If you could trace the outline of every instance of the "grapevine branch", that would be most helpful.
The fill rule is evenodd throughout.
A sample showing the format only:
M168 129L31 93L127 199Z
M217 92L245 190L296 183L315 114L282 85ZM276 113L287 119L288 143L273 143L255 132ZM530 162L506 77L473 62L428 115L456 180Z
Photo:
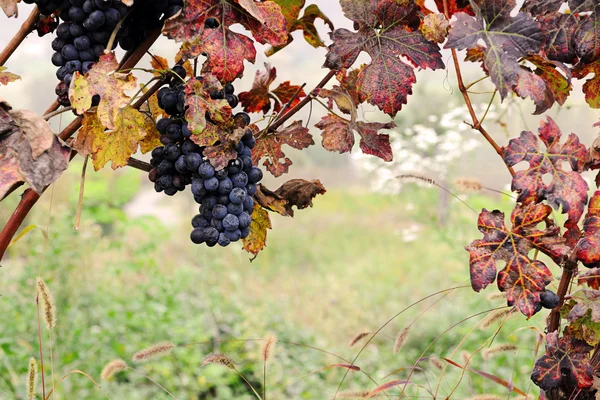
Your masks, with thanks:
M21 44L29 33L30 33L34 30L39 18L39 14L38 7L34 5L34 7L27 19L24 22L19 30L0 54L0 66L4 65L6 62L14 52Z
M0 259L1 261L9 244L24 220L33 207L39 199L41 195L30 189L25 190L19 203L8 221L0 233ZM137 64L160 35L160 28L151 33L139 47L121 62L120 69L132 68ZM82 121L81 115L73 121L59 133L58 137L64 141L68 139L81 127ZM158 82L149 89L132 107L138 108L154 93L159 89L162 83ZM53 111L57 108L58 104L54 102L45 114ZM76 152L72 152L71 158L72 160Z
M577 253L574 249L569 257L565 262L563 266L563 271L557 292L559 299L557 307L552 310L549 319L548 328L548 332L553 332L558 329L560 322L560 309L562 308L564 301L564 297L566 296L569 286L577 267Z

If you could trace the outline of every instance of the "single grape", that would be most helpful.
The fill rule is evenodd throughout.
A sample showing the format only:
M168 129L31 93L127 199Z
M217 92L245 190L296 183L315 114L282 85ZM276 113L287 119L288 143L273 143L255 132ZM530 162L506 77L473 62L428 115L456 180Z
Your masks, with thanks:
M219 180L215 177L214 176L210 178L205 180L204 183L204 187L209 191L215 191L218 189L219 185Z
M213 217L220 220L226 217L229 208L221 204L218 204L213 207L212 213Z
M205 233L207 228L197 227L191 232L190 237L191 241L196 244L202 244L206 240L206 236Z
M247 195L243 202L244 209L250 214L252 213L254 206L254 201L252 197Z
M211 29L215 29L219 27L219 22L217 19L210 17L205 20L205 28Z
M235 231L239 226L239 221L237 217L235 215L231 214L227 214L223 219L223 226L225 230L230 231Z
M237 188L233 188L229 196L230 201L235 204L243 204L243 202L247 195L247 193L244 189L235 187Z
M243 204L238 204L230 203L227 205L227 209L228 213L238 216L244 211L244 207Z
M192 219L192 226L195 228L205 228L209 226L210 225L209 223L202 215L198 214Z
M205 179L213 177L215 175L215 171L213 166L208 162L203 162L198 169L199 176ZM219 181L216 177L217 181L217 182Z
M231 242L231 241L227 236L225 233L220 233L218 243L220 246L224 247L228 246Z
M251 183L255 184L261 181L263 177L263 173L261 169L257 167L252 167L248 173L248 181Z
M219 185L218 192L223 195L227 195L230 193L234 186L232 180L227 177L219 181Z
M547 289L540 294L541 305L545 308L549 309L553 309L558 306L559 302L559 298L557 294Z

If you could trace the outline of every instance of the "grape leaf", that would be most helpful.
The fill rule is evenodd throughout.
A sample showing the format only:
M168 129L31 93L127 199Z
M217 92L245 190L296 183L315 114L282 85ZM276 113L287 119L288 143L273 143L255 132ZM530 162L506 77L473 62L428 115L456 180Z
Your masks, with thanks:
M586 101L591 108L600 108L600 59L599 59L589 64L579 64L573 71L573 76L579 79L585 78L588 74L594 74L594 78L587 79L583 86L583 91L585 94Z
M142 113L130 106L118 110L115 116L115 129L106 130L99 115L91 113L85 113L82 127L78 135L76 141L77 148L84 149L86 153L92 155L93 164L96 171L100 170L109 160L113 169L126 166L130 156L136 152L141 141L147 136L152 137L157 136L155 123L147 118Z
M527 57L527 60L537 67L534 71L534 73L543 79L546 85L552 92L553 100L562 105L563 105L572 90L571 79L571 70L560 63L547 60L540 56L536 55ZM559 70L560 69L568 76L564 76Z
M272 229L272 227L268 212L259 205L255 203L252 215L252 219L250 227L250 233L247 237L243 239L243 249L246 251L256 255L266 246L267 233L267 229Z
M18 8L17 4L19 0L0 0L0 7L4 12L7 17L18 17Z
M268 113L271 108L271 100L274 99L274 111L279 112L285 104L287 104L297 92L298 94L290 106L293 106L299 102L301 98L306 96L300 86L292 85L287 81L281 84L275 89L271 91L270 87L277 75L276 68L265 62L265 67L266 71L257 71L255 77L251 90L247 92L240 92L239 98L245 112L259 112Z
M70 149L61 145L58 139L52 132L49 125L43 118L25 110L12 110L9 104L0 99L0 200L22 183L27 182L37 193L41 193L45 188L57 179L67 167Z
M546 335L546 354L537 360L532 373L531 378L535 384L545 391L559 388L563 388L567 394L576 389L589 389L593 383L593 369L590 362L589 354L593 347L587 344L585 341L577 339L571 336L558 337L558 331L554 331Z
M329 151L336 151L340 153L350 152L354 144L354 132L356 132L361 136L360 147L363 153L377 156L383 160L389 162L393 160L393 153L389 139L389 135L385 134L378 134L381 129L391 129L397 126L394 122L384 123L373 123L358 121L353 122L333 114L329 114L321 119L315 126L322 130L322 144L325 149Z
M596 191L589 201L588 211L584 220L584 236L578 242L576 246L577 255L577 259L581 261L587 268L594 268L600 266L600 191Z
M306 148L315 143L307 128L303 127L302 121L295 121L287 127L283 127L272 133L265 134L258 136L255 146L252 151L252 160L256 166L262 158L266 158L263 164L271 174L277 177L287 173L292 162L281 149L284 144L299 150Z
M323 117L315 126L322 130L322 145L327 150L342 153L351 152L355 142L354 135L355 132L359 134L361 138L359 145L363 153L377 156L385 161L392 161L393 155L388 134L378 134L381 129L391 129L396 127L395 122L383 123L357 121L356 101L346 90L336 84L332 90L322 89L316 93L321 97L328 98L336 103L337 107L343 112L351 116L350 120L341 117L331 113Z
M444 14L433 14L433 13L425 16L422 24L419 28L425 39L433 42L440 43L444 42L448 33L449 27L449 23Z
M536 107L534 113L536 115L542 114L551 107L554 102L554 95L546 83L543 78L523 68L518 72L517 83L513 88L514 92L522 98L530 97L533 101Z
M163 33L172 39L183 42L178 58L186 60L194 58L204 52L208 57L206 68L223 82L229 82L241 76L244 70L244 60L254 63L256 54L253 41L245 35L232 31L228 28L235 23L240 23L252 32L255 39L261 43L276 46L286 43L288 39L285 17L281 13L280 7L272 1L252 2L244 0L243 6L231 0L189 0L185 5L182 13L164 22ZM208 28L204 26L206 19L212 17L220 21L221 26L215 29ZM253 13L261 17L258 19L247 12L251 8Z
M516 6L516 0L499 0L495 1L476 0L472 2L476 16L471 16L465 13L456 13L456 20L452 25L445 48L470 49L477 47L479 42L483 42L485 46L484 55L484 63L491 79L497 88L503 100L516 84L517 86L520 71L519 58L536 53L540 50L542 42L542 34L539 23L534 20L529 14L521 12L512 17L511 12Z
M254 196L255 201L261 206L265 209L278 213L283 216L293 216L293 209L291 215L288 211L287 204L287 200L286 200L274 192L267 188L262 184L258 184L257 190Z
M194 141L202 146L209 146L215 143L221 136L222 129L215 129L215 124L221 125L225 126L233 122L232 109L225 99L215 100L210 98L210 92L222 89L221 85L213 75L205 74L201 80L194 78L188 80L184 89L185 94L186 118L189 128L192 133ZM205 116L209 115L212 122L208 124ZM211 128L207 130L207 126L211 124Z
M557 226L551 225L542 230L537 229L537 225L545 220L551 213L551 207L540 204L518 205L511 214L512 229L505 227L504 214L497 210L491 212L485 209L479 215L478 228L484 235L483 239L474 240L466 249L470 256L470 272L472 288L478 293L496 280L496 261L506 261L506 267L498 273L498 286L501 292L507 291L507 302L509 306L515 305L525 316L530 317L535 313L536 307L540 302L540 294L552 279L551 273L542 261L529 259L528 253L532 249L537 249L548 255L559 264L569 252L569 247L565 245L565 239L559 236L560 230Z
M298 18L301 9L306 1L302 0L273 0L281 6L282 12L286 18L287 22L287 28L289 33L302 29L304 38L309 44L316 48L321 47L326 47L318 32L315 25L315 20L319 18L327 25L332 32L334 30L334 26L330 19L319 9L317 5L311 4L305 9L302 17ZM293 41L293 36L289 34L287 43L282 45L269 48L265 52L266 56L271 56L288 45Z
M300 210L308 207L312 207L312 199L320 194L324 194L326 190L319 180L308 181L301 179L292 179L284 184L274 192L262 185L258 185L258 189L254 197L257 203L265 209L276 212L283 216L294 217L294 211L293 206L295 206Z
M573 38L579 23L579 17L572 14L552 13L537 18L540 23L543 36L543 51L550 60L569 63L574 63L577 57L575 45L573 42Z
M536 136L531 131L523 131L519 138L511 139L504 151L504 160L507 165L513 166L523 161L529 162L529 169L516 172L512 181L512 190L518 193L518 201L525 203L546 201L556 209L562 208L562 213L568 214L568 219L565 223L565 227L569 228L575 226L582 215L587 199L587 184L580 174L583 170L587 156L587 150L575 134L570 134L565 143L560 143L561 134L560 130L554 121L549 117L540 124L539 136L546 147L545 153L540 150ZM551 174L552 179L549 184L545 184L543 180L545 174ZM570 165L572 171L564 171L562 165L566 162Z
M219 170L224 168L228 165L229 161L237 158L237 153L235 149L235 141L228 140L221 143L213 146L205 147L204 154L216 170Z
M589 310L590 312L591 321L598 323L600 320L600 291L596 290L590 290L585 289L572 294L571 299L575 301L575 303L566 318L571 322L575 321L586 316Z
M6 67L2 66L0 66L0 84L5 85L9 85L7 84L15 81L21 79L21 77L15 74L8 71Z
M358 31L354 32L344 29L337 29L331 35L333 42L329 47L324 67L336 70L352 66L362 51L366 52L371 58L371 63L358 74L357 86L369 102L391 116L395 116L412 92L412 86L417 80L412 66L405 63L399 56L405 56L417 67L435 69L444 67L438 45L426 40L420 32L412 29L420 23L417 13L418 7L412 2L399 3L394 0L371 0L367 1L351 0L341 0L344 15L358 24Z
M69 96L72 106L79 115L91 109L92 105L92 98L95 94L100 96L100 102L97 109L98 116L103 125L109 129L116 129L117 124L123 122L116 120L122 117L120 109L130 103L131 97L125 91L137 89L137 79L131 73L127 74L116 72L119 65L114 53L100 55L99 61L93 65L93 67L84 76L76 72L73 78L69 91Z
M600 46L597 45L600 41L600 4L591 1L589 2L584 2L578 9L576 13L592 11L590 15L579 16L580 20L573 36L573 41L577 55L582 63L589 63L595 61L600 55ZM590 7L585 7L591 3L595 3Z
M592 268L578 275L578 285L582 286L584 284L591 288L596 290L600 290L600 268Z
M320 194L325 194L326 190L322 183L318 180L309 181L301 179L293 179L283 184L283 185L275 191L276 195L286 200L285 206L288 214L293 217L294 213L293 206L295 206L300 210L308 207L312 207L312 199Z

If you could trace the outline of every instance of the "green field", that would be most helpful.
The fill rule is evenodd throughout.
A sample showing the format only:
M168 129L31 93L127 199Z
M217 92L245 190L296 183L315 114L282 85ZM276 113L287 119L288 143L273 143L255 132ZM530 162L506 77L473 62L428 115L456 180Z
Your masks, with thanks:
M252 399L253 394L236 373L220 365L200 367L205 355L218 351L228 354L260 394L263 390L263 361L258 340L271 333L280 340L267 367L266 389L268 399L331 399L347 370L337 367L312 373L328 365L351 361L369 337L350 348L349 341L360 332L373 332L401 310L435 292L468 283L468 255L463 247L478 236L475 213L456 201L450 203L448 224L440 227L437 221L439 191L410 184L400 195L390 196L349 189L334 189L316 199L313 208L297 212L294 219L274 216L267 247L252 263L238 245L225 249L191 245L188 238L192 204L182 201L167 202L178 217L169 227L152 216L129 218L121 209L139 190L139 174L130 171L89 175L80 231L73 232L78 185L56 184L50 213L50 190L25 223L45 227L50 220L47 248L40 228L32 230L11 247L0 271L2 294L0 301L0 399L24 399L28 358L39 357L35 300L35 279L43 265L43 276L55 296L58 320L52 339L54 382L73 369L91 374L111 399L164 399L172 398L141 374L145 374L168 389L177 399ZM508 343L519 349L500 353L485 359L480 352L472 356L471 367L494 374L526 392L538 393L529 381L537 331L526 329L513 334L520 327L543 326L543 314L526 321L520 314L510 319L491 343L500 321L484 329L476 326L486 314L460 321L504 304L502 299L488 299L494 288L476 295L468 286L428 298L393 319L364 350L356 362L362 372L349 371L340 391L368 391L392 379L406 379L413 364L422 356L448 357L461 364L466 354ZM451 397L459 400L485 394L517 399L502 386L471 373L462 374L458 368L439 369L439 362L423 359L405 392L413 398ZM99 380L103 365L118 357L129 361L134 352L163 339L177 344L204 343L175 348L169 355L144 363L128 363L137 370L118 373L110 382ZM55 399L101 399L106 397L83 375L71 375L57 387ZM472 193L464 198L474 208L509 208L509 199ZM48 330L42 327L47 389L52 387ZM396 354L392 351L396 335L407 326L411 328L405 346ZM18 198L14 196L0 210L1 221L5 221ZM397 399L400 389L392 389L389 396Z

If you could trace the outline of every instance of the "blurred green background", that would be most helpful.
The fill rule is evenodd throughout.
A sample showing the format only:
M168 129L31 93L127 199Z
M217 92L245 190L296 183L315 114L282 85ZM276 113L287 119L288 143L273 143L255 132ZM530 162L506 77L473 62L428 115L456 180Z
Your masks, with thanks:
M391 165L357 156L331 154L321 149L319 131L312 130L316 145L302 152L284 149L295 164L283 179L264 179L272 190L289 178L321 179L329 191L314 200L314 207L296 212L295 219L273 216L266 248L252 263L238 244L224 249L193 245L189 240L190 222L197 209L188 192L170 198L154 192L143 173L129 169L88 172L80 228L74 231L82 161L78 158L56 184L48 190L20 228L37 225L9 249L0 269L0 399L24 399L28 358L39 358L35 279L41 272L55 297L58 318L53 337L51 366L48 331L42 326L47 389L55 382L72 370L82 370L99 382L111 399L131 400L172 398L147 378L155 380L179 399L253 399L253 393L236 373L220 365L200 367L205 356L216 351L228 354L259 393L263 392L263 364L259 340L272 333L280 340L267 367L267 399L331 399L347 370L324 366L352 361L370 336L351 347L348 342L359 333L374 332L402 310L436 292L458 286L466 287L428 298L394 318L362 352L356 362L362 372L349 371L340 391L368 391L387 381L407 378L411 367L422 357L405 393L413 398L519 398L499 384L453 367L443 370L428 357L448 357L461 364L474 352L470 366L501 378L527 393L538 394L530 379L538 332L527 327L544 328L546 312L528 320L516 314L497 332L500 320L483 329L476 326L487 314L469 317L504 305L504 299L490 297L496 290L495 285L479 295L469 288L468 255L463 247L479 236L476 213L439 188L412 182L397 182L397 174L416 172L438 180L476 210L497 208L510 214L512 198L491 191L467 192L453 183L458 176L474 177L492 190L505 190L510 176L494 151L462 123L466 119L451 71L421 71L408 105L397 115L398 128L391 133L396 157ZM24 78L0 93L15 106L42 112L52 100L55 83L50 59L52 37L31 37L6 65ZM298 37L288 50L269 59L277 67L280 79L312 86L321 79L324 48L314 51ZM535 130L542 117L532 115L532 101L509 98L501 105L497 96L485 127L502 146L523 129ZM597 133L591 127L598 115L584 104L579 81L565 107L549 110L567 135L572 130L589 146ZM101 399L105 396L83 375L72 375L57 387L55 399ZM176 344L205 343L175 348L170 355L141 364L129 361L136 351L164 339ZM121 372L108 382L99 380L102 367L118 357L128 361L135 370ZM337 2L317 1L339 28L352 24L342 16ZM265 60L260 48L256 68L249 65L244 78L235 82L237 92L250 89L255 71ZM482 82L473 97L481 116L491 95L489 81ZM21 189L0 204L0 226L6 222L19 200ZM25 6L20 18L0 27L0 48L27 15ZM396 354L392 351L397 333L410 326L407 344ZM162 40L151 52L172 57L178 48ZM381 114L366 106L359 109L361 120L385 121ZM325 113L317 106L298 115L314 124ZM485 357L477 351L504 345L517 349ZM482 76L478 65L467 65L467 82ZM56 131L69 121L66 114L52 121ZM396 399L400 392L396 388L388 393ZM555 277L561 271L550 266Z

